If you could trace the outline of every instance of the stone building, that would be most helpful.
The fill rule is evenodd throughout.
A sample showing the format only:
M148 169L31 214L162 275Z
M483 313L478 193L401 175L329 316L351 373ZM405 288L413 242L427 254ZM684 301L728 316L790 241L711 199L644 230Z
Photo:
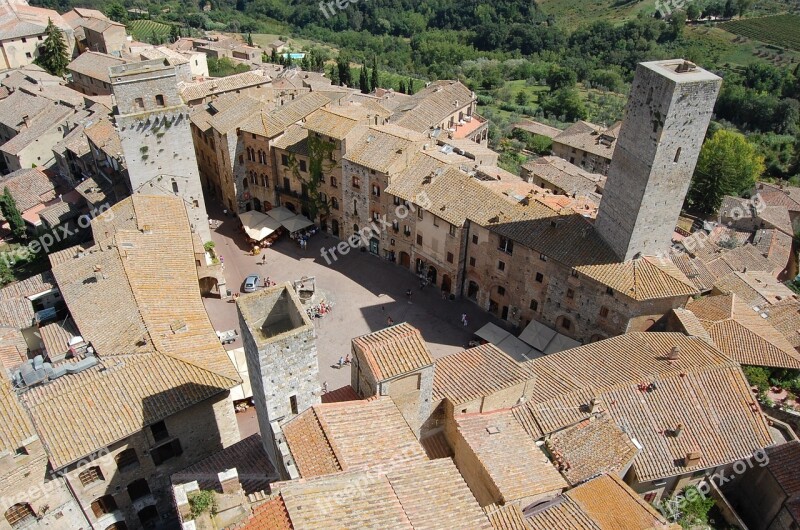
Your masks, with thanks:
M115 120L128 168L129 193L175 195L181 197L189 211L192 230L199 234L203 242L211 240L203 192L195 152L193 148L188 109L178 93L175 67L163 60L154 60L111 67L110 72L117 109Z
M552 148L553 154L591 173L607 175L612 160L621 124L617 123L608 128L599 126L585 121L578 121L563 131L558 132L553 138Z
M46 30L49 19L63 34L68 50L73 50L75 43L75 38L73 29L57 11L28 5L26 0L4 1L0 6L0 70L19 67L32 64L39 55L41 47L46 36Z
M284 455L288 450L281 431L283 425L309 407L320 403L321 393L316 345L316 331L293 287L287 283L241 297L237 302L237 311L260 431L264 440L264 448L275 468L286 478L293 474L287 467Z
M240 440L229 390L241 382L211 326L201 300L195 263L197 234L191 234L186 208L179 198L136 195L118 204L90 224L95 244L67 249L50 255L55 283L67 309L58 309L59 320L38 328L47 359L20 360L12 369L6 364L10 356L3 354L3 364L13 378L16 391L3 394L5 410L16 403L20 411L15 420L3 423L1 438L14 445L13 470L6 483L6 521L16 529L36 515L39 526L57 528L174 528L174 512L168 476ZM24 419L29 417L33 430L25 428Z
M63 19L67 22L74 31L76 44L76 53L82 53L88 50L118 57L131 52L127 38L126 28L124 24L111 20L98 10L81 8L74 8L63 15Z
M92 96L113 94L109 72L110 67L128 63L128 61L119 57L99 52L87 51L75 58L67 67L70 78L69 86L79 92Z
M596 229L622 261L638 256L663 254L669 250L675 225L685 198L721 83L720 78L686 61L669 60L642 63L638 65L616 145L596 223Z

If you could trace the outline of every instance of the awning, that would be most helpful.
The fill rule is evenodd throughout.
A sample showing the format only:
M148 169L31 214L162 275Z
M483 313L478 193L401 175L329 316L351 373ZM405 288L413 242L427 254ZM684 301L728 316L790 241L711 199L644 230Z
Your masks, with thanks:
M475 335L493 344L498 345L503 340L511 334L509 332L492 323L487 323L475 333Z
M281 225L283 226L291 233L301 230L313 225L313 222L306 217L302 215L294 215L296 216L281 221Z
M252 211L241 213L240 217L246 234L252 239L259 242L281 227L279 222L260 212Z
M516 337L507 331L492 323L487 323L474 334L492 344L518 362L523 362L541 356L541 353Z
M279 222L281 222L292 217L296 216L297 214L293 212L282 206L278 206L265 213L273 219Z
M532 347L535 352L546 354L556 353L582 345L581 343L558 332L542 323L533 320L522 332L518 337Z
M557 333L553 340L549 343L544 351L545 354L557 353L562 351L580 346L581 343L564 335Z

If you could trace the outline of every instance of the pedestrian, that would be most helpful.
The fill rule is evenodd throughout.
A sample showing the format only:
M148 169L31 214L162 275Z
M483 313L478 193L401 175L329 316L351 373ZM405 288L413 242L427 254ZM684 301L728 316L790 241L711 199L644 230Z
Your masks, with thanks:
M467 327L468 325L468 321L466 315L464 317L463 323L464 327Z
M264 265L266 264L266 254L263 254L262 257L261 264Z
M443 300L446 300L447 298L447 294L445 290L442 290L441 292L441 296Z
M328 392L328 388L327 381L324 381L322 387L322 393L326 393Z
M461 317L461 320L462 324L467 325L463 323L467 322L466 321L467 317L466 313L463 313Z
M349 365L351 362L349 353L347 354L346 354L344 363Z
M340 356L338 363L338 368L341 368L343 366L344 362L344 358Z
M388 315L387 320L387 324L388 326L392 326L393 324L393 320L390 315L389 317Z

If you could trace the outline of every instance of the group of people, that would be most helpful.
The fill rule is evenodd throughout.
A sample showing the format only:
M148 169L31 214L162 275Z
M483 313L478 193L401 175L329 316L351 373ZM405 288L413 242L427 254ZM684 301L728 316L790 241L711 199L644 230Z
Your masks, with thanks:
M338 361L338 368L342 368L344 365L348 365L351 364L350 355L348 354L344 357L340 356L339 360Z
M318 232L320 228L313 226L307 229L289 234L291 238L297 242L301 249L306 250L309 238Z

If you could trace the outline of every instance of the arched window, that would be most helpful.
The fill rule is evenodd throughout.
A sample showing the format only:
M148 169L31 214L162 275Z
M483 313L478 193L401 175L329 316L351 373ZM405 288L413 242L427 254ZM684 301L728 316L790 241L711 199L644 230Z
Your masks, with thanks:
M268 182L267 178L265 174L261 174L261 178L262 186L266 188L268 187Z
M17 503L6 510L4 515L7 521L11 526L13 528L20 528L36 521L36 517L31 507L28 503Z
M103 481L104 477L99 467L95 466L81 472L79 475L79 480L83 486L88 486L96 482Z
M178 184L176 181L172 181L172 189L174 193L178 193L179 191Z
M331 187L336 188L337 188L337 181L336 177L332 176L331 175L330 182Z
M145 496L150 494L151 491L147 482L145 479L139 479L132 482L127 486L127 490L131 501L134 501Z
M163 95L159 94L158 93L155 97L156 104L159 106L165 106L165 99Z
M115 458L117 466L120 471L126 471L135 468L139 466L139 461L135 449L129 448L119 453Z
M248 179L246 178L244 179L243 180L243 189L248 189Z
M104 495L91 503L91 508L95 517L99 518L104 515L112 513L117 510L117 505L114 499L111 495Z
M332 197L331 200L331 205L332 209L337 210L339 210L339 203L337 198L336 197Z
M353 199L353 215L358 215L357 204L357 199Z

